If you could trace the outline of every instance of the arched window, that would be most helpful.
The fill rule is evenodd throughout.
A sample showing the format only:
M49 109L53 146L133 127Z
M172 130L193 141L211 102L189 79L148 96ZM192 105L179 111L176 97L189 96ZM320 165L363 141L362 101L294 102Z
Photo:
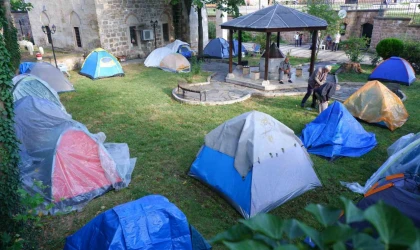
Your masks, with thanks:
M127 18L126 20L126 24L128 28L128 36L130 42L132 46L139 46L138 31L137 26L139 25L139 21L138 20L134 15L130 14Z
M77 47L82 48L81 29L81 20L77 13L73 11L70 15L70 22L73 28L73 29L75 44Z

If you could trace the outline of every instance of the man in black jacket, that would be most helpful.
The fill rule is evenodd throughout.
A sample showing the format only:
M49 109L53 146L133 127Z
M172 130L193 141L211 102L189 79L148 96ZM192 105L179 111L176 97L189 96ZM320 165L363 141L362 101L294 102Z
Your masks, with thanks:
M327 82L314 90L317 100L319 100L319 113L320 113L326 109L328 108L328 102L331 97L335 94L335 91L340 89L340 85L337 84L333 82Z

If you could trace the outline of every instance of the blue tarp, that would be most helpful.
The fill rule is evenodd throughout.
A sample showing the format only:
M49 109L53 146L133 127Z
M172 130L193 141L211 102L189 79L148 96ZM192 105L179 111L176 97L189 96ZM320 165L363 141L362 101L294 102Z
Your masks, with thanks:
M30 70L35 63L31 62L24 62L20 64L19 67L19 74L21 74L25 73Z
M173 204L169 202L167 198L159 195L150 195L128 203L117 206L101 214L96 217L74 234L66 238L65 250L86 249L99 249L103 250L110 249L150 250L191 249L207 249L205 248L194 248L192 242L192 237L186 216ZM193 236L198 237L197 233L194 232Z
M238 40L234 39L233 41L234 47L234 51L235 55L238 55L238 46L239 48L238 44ZM240 46L242 47L241 50L242 53L247 53L247 51L243 44Z
M193 51L187 46L189 45L181 45L178 50L178 53L182 54L185 58L190 59L192 57L193 53Z
M409 62L402 58L398 57L392 57L379 64L375 69L369 77L369 80L376 80L388 82L394 82L401 83L405 85L411 85L416 79L415 73Z
M221 38L215 38L210 41L205 47L203 52L205 57L217 58L221 59L225 58L229 58L229 44L225 39Z
M377 144L375 134L366 132L362 126L347 110L344 105L338 102L334 102L331 106L320 114L315 120L308 124L306 126L302 132L301 139L307 149L308 152L314 154L329 158L333 158L342 156L349 157L359 157L365 154L374 148Z
M102 48L97 48L88 55L84 62L81 70L79 73L93 79L103 78L117 76L124 76L124 73L122 67L116 58L105 50L101 49Z

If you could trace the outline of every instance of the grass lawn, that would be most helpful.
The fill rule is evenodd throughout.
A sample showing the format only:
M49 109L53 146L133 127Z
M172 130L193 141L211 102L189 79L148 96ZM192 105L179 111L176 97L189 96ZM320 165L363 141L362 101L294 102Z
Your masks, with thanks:
M43 237L39 240L43 249L62 249L65 241L65 237L73 233L98 214L117 205L151 194L160 194L165 196L185 213L190 223L196 227L207 239L235 224L241 217L225 200L198 181L186 175L188 170L202 144L207 133L225 121L250 110L257 110L269 114L300 134L305 125L313 120L318 114L298 107L302 97L260 98L252 98L242 103L224 106L193 106L181 104L172 99L171 91L183 77L179 75L137 65L124 66L126 76L93 81L72 71L71 79L77 91L60 95L61 100L74 119L84 123L93 134L102 131L107 135L107 142L127 142L130 148L131 156L138 158L130 186L120 191L112 191L90 202L82 212L75 212L65 215L44 217ZM324 186L310 191L270 212L282 218L296 218L315 226L316 225L303 208L310 203L319 203L340 206L339 196L344 196L354 199L361 198L340 185L339 181L356 181L363 184L371 175L387 158L386 148L401 136L413 132L419 132L419 120L420 80L409 87L400 87L407 94L408 100L404 103L411 117L404 126L392 132L384 128L363 123L365 129L376 134L378 145L374 150L359 158L343 158L331 163L318 157L311 155L317 173ZM204 76L194 79L200 82Z

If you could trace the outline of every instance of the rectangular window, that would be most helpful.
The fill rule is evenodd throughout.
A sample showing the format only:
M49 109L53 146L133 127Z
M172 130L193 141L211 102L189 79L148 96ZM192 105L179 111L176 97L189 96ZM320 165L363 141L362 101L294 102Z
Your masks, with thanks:
M74 27L75 36L76 40L77 47L81 47L80 48L82 47L82 43L81 40L79 27Z
M138 42L137 37L136 28L135 26L131 26L129 27L130 35L130 40L132 45L134 46L138 46Z
M51 33L49 32L47 32L47 39L49 44L53 44L52 43ZM49 26L46 26L46 29L47 31L50 30Z
M164 23L163 25L162 23L162 29L164 42L165 40L166 42L169 41L169 36L170 38L169 31L169 27L168 23Z

